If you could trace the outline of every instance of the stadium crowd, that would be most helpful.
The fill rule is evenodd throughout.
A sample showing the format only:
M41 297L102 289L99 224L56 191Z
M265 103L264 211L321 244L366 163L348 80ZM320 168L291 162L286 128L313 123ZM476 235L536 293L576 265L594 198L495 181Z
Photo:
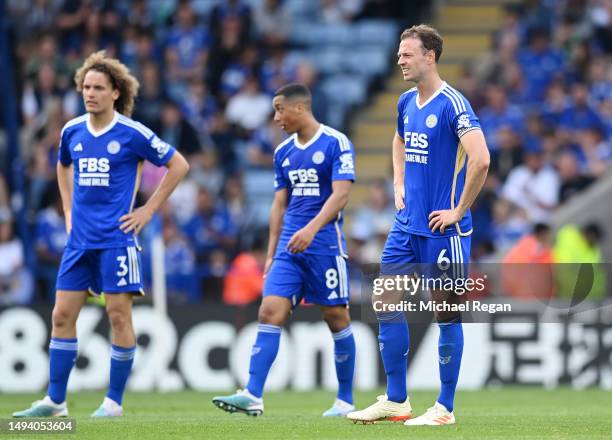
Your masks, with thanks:
M309 85L313 91L314 113L320 121L350 132L347 115L365 100L368 88L393 68L397 23L392 22L396 1L336 0L305 1L293 0L167 0L42 0L25 2L9 0L9 22L13 31L20 112L21 153L26 163L25 213L31 236L20 237L15 227L14 200L6 181L0 177L0 304L20 304L52 300L55 274L66 238L55 178L58 137L64 122L85 111L71 80L75 70L89 53L103 48L126 64L142 83L134 116L187 156L192 168L189 176L142 234L146 278L150 279L150 240L157 234L163 235L169 297L175 303L221 300L239 305L259 298L272 180L271 172L273 148L287 136L271 120L271 95L281 84L296 81ZM509 7L490 53L476 64L466 67L460 83L455 85L471 101L481 121L492 155L492 168L485 187L472 210L474 219L473 258L485 259L497 249L507 249L532 230L534 223L547 223L556 207L606 173L612 157L612 47L610 2L529 0L523 5ZM352 260L357 265L378 261L394 212L386 181L373 185L368 202L352 212L350 227L346 229ZM384 46L371 53L384 55L384 70L364 71L375 62L339 72L340 60L312 45L339 37L339 32L324 36L316 43L305 29L347 29L350 37L360 29L367 39L366 23ZM163 170L145 165L139 198L146 199L155 187ZM338 83L358 92L339 96ZM377 29L389 31L387 40Z

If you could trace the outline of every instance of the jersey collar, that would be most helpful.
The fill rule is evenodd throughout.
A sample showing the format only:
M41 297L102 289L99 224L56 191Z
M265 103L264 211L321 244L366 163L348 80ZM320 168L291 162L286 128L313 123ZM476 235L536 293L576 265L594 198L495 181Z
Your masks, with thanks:
M429 98L426 102L421 105L419 103L419 94L417 90L416 100L415 102L417 107L419 110L423 108L427 105L440 94L442 90L446 87L447 84L444 80L441 85Z
M86 123L87 128L90 134L95 137L98 137L106 133L112 129L117 122L119 115L115 110L114 115L114 116L112 120L107 126L102 129L98 131L94 130L90 123L90 114L87 114Z
M320 125L317 131L311 139L306 143L302 145L298 140L298 136L296 132L294 135L294 143L297 148L304 150L314 143L321 135L323 131L324 125L322 124L318 124Z

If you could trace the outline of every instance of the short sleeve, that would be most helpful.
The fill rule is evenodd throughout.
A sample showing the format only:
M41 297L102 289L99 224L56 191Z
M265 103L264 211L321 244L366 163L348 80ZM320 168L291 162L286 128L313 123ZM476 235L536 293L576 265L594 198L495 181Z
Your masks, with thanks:
M404 109L404 105L405 101L404 96L406 95L401 95L398 101L397 118L397 132L398 136L404 139L404 114L403 116Z
M476 130L481 130L479 119L475 114L469 102L461 95L452 95L455 99L451 101L452 104L450 112L450 118L451 128L458 138L460 138L469 131Z
M278 191L289 186L283 174L282 167L282 163L280 163L280 158L278 154L274 154L273 158L274 170L274 187L275 191Z
M355 161L354 148L352 144L345 135L339 140L333 162L332 179L333 181L342 180L346 180L355 181L355 168L354 163Z
M66 130L62 130L60 137L58 159L60 163L64 166L69 166L72 162L72 158L70 153L69 144L67 139L67 135Z
M150 162L159 167L166 165L176 151L174 147L160 139L157 135L143 125L138 123L141 128L134 137L134 141L130 145L134 153L141 158ZM150 135L148 137L145 133Z

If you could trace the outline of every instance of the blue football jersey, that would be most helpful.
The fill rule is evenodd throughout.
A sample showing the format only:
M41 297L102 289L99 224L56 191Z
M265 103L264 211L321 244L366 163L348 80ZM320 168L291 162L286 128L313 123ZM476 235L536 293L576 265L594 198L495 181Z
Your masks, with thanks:
M284 218L284 223L276 253L285 250L288 242L294 233L303 227L320 212L321 208L332 193L332 183L336 180L355 180L354 159L354 148L347 136L336 130L321 124L319 130L307 144L300 144L295 134L279 145L274 152L275 190L288 189L288 204ZM337 219L324 226L315 236L314 240L305 252L322 255L339 255L346 256L346 246L342 230L343 216L341 211Z
M398 227L407 232L429 237L451 236L456 234L469 235L472 231L471 214L469 210L455 227L447 228L444 234L430 232L428 216L432 211L452 209L458 204L464 188L466 171L466 154L459 139L467 132L480 128L480 124L469 103L459 92L445 83L422 105L418 103L418 92L415 86L400 96L398 106L397 133L405 142L405 208L399 211L396 216Z
M143 125L115 112L115 117L108 127L98 132L94 131L89 122L89 114L83 115L68 122L62 129L59 150L59 161L65 166L73 164L74 171L72 205L72 227L67 246L78 249L100 249L136 245L133 233L126 234L119 229L120 223L119 218L132 210L137 192L139 188L143 159L159 166L164 166L176 151L173 147L159 139L154 133Z

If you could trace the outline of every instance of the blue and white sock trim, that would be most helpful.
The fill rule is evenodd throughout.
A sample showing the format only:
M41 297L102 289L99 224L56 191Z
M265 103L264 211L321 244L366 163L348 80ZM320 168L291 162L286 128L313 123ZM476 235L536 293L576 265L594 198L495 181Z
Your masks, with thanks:
M405 316L404 316L402 311L397 311L399 312L384 312L376 313L377 320L380 322L387 322L391 321L396 322L401 322L405 321Z
M332 333L332 336L334 341L343 339L352 335L353 334L352 330L352 326L349 324L346 328L338 332L334 333Z
M65 338L51 338L49 346L49 349L63 350L72 351L78 351L78 346L77 339L75 338L63 339Z
M266 333L279 334L281 333L281 328L282 327L268 324L261 324L261 322L258 326L258 332L262 333Z
M112 344L111 353L111 358L120 361L127 361L133 359L135 355L136 350L136 346L126 348L117 346Z

